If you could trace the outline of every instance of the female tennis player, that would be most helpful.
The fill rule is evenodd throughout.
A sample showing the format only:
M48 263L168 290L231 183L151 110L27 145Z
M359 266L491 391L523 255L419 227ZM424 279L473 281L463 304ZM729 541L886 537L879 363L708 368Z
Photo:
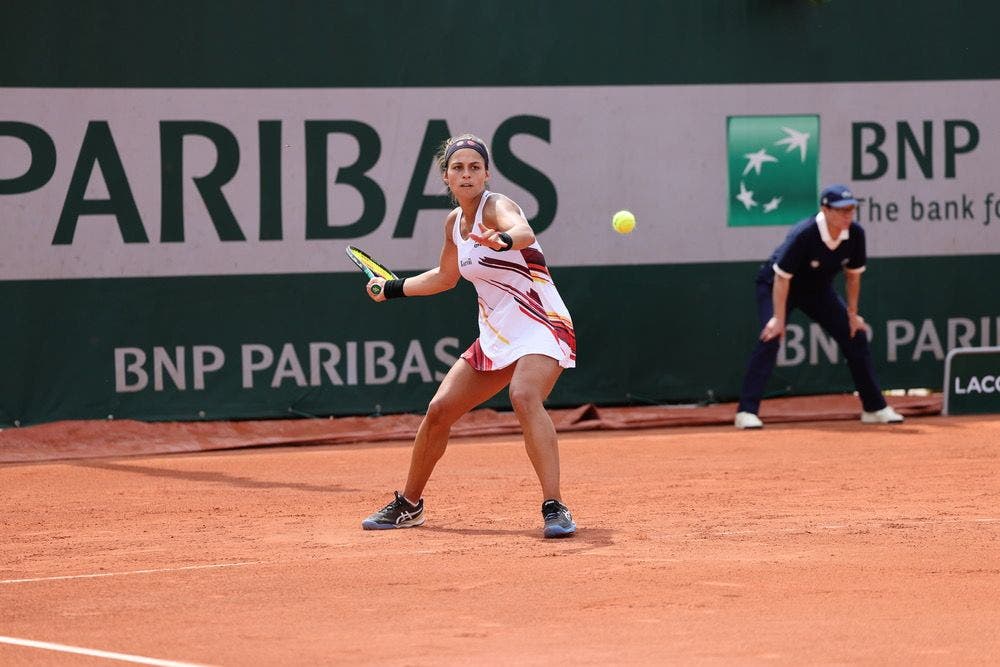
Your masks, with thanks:
M430 402L415 439L405 488L390 503L361 522L364 529L387 529L420 526L424 521L423 491L434 468L446 450L452 425L463 415L509 386L509 399L523 431L526 450L541 484L544 537L562 537L574 534L577 527L561 496L558 444L554 425L543 404L564 368L575 367L575 336L571 318L547 269L542 250L520 207L508 197L487 190L490 161L484 141L469 133L447 140L437 156L443 179L457 205L446 217L439 265L414 277L389 281L375 276L367 285L368 294L374 301L436 294L454 288L461 276L473 283L478 295L479 337L452 367Z

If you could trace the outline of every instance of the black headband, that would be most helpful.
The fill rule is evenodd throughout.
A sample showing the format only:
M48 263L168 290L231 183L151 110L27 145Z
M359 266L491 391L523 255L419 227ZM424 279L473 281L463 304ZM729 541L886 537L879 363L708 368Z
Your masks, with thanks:
M456 141L447 147L445 154L445 161L446 167L450 163L450 159L457 150L468 148L473 149L482 156L487 170L489 169L489 157L485 146L480 142L474 139L464 138Z

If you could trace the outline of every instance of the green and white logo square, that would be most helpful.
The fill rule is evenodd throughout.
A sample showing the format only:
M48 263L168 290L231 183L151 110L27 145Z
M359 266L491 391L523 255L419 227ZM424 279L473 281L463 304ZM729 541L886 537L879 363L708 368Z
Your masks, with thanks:
M818 211L819 115L780 115L776 116L730 116L727 120L728 226L790 225Z

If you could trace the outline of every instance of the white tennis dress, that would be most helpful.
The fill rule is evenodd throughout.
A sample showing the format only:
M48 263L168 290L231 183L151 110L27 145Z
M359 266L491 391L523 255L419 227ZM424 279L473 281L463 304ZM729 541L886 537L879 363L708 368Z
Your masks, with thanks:
M525 249L499 252L461 237L460 216L454 225L453 239L457 247L460 274L475 286L478 297L480 336L462 356L477 370L485 371L502 369L527 354L541 354L556 359L563 368L575 368L576 344L571 317L547 269L542 249L537 241ZM492 192L484 191L472 227L479 236L487 231L482 222L483 209Z

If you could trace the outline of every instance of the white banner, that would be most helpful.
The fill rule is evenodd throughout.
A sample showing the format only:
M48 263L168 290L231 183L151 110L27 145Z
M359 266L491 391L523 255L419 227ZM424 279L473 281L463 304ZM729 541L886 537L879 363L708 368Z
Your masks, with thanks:
M863 202L859 220L866 229L871 257L1000 254L1000 81L985 81L704 86L346 89L0 89L0 280L353 271L341 249L350 242L363 247L398 271L420 270L436 263L442 242L445 209L424 210L417 215L412 233L396 234L412 179L428 197L446 194L434 165L418 158L427 127L444 122L452 133L471 131L510 155L493 165L490 188L515 198L530 217L547 208L556 212L539 238L552 265L677 264L765 259L793 221L774 216L777 226L730 226L729 161L750 157L727 154L727 120L736 116L818 116L818 183L847 182ZM316 238L307 225L307 200L321 201L321 193L308 193L306 126L336 120L323 131L326 159L326 227L343 227L378 211L376 191L385 200L380 222L358 238ZM635 232L624 236L611 231L611 217L618 209L631 209L639 220ZM796 157L788 138L761 148L774 161ZM365 156L359 137L377 137L378 153ZM183 161L176 165L163 152L166 146L182 147ZM262 190L274 208L262 223ZM355 173L338 182L339 174L361 160ZM354 184L359 178L371 185L365 195ZM180 184L166 200L163 192L172 182ZM232 221L215 219L228 209Z

